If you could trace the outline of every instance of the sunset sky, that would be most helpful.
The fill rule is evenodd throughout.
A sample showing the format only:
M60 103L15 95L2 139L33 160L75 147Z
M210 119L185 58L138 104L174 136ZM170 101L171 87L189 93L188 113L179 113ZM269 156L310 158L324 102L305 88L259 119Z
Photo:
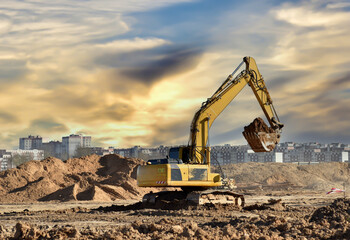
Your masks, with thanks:
M72 133L80 133L92 136L94 146L130 147L135 145L150 146L187 144L192 117L203 101L212 95L219 86L241 61L244 56L254 57L264 78L281 121L285 126L281 141L332 143L337 142L350 143L350 1L272 1L152 0L47 1L41 0L0 0L0 149L18 147L18 138L37 134L48 140L58 140ZM217 120L210 131L210 145L226 144L246 144L241 132L254 118L263 115L250 89L246 87Z

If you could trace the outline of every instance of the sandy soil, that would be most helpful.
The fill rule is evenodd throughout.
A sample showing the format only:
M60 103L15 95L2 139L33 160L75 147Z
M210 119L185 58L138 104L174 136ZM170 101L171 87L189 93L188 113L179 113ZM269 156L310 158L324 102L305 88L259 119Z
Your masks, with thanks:
M96 155L70 159L63 161L59 159L50 157L40 161L33 161L27 162L15 168L0 172L0 203L25 203L55 201L60 202L90 200L98 202L105 201L103 202L127 199L138 199L146 193L152 190L158 190L150 188L141 188L137 186L136 175L136 171L138 166L145 163L142 159L126 158L113 154L101 157Z

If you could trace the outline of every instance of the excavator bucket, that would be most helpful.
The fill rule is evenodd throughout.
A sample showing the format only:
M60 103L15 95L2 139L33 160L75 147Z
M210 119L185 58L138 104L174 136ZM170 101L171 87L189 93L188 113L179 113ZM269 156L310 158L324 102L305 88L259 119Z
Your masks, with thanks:
M252 123L247 126L244 127L243 135L254 152L268 152L272 151L279 142L280 138L280 134L276 131L270 127L260 118L256 118Z

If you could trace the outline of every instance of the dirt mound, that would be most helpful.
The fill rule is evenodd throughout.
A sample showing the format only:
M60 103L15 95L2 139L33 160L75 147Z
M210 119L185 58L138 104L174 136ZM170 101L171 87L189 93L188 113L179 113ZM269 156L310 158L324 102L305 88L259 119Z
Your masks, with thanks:
M339 198L335 200L334 201L331 205L319 208L313 214L310 219L310 222L318 222L318 223L326 221L330 222L332 221L339 222L343 222L345 221L350 222L350 199Z
M282 183L288 183L288 181L285 177L280 174L278 174L270 176L264 180L265 183L269 185L277 184Z
M343 184L349 185L350 181L349 177L350 173L350 169L347 163L336 162L307 165L300 165L289 163L256 163L252 162L250 163L245 163L226 165L222 167L223 171L227 174L228 178L233 178L235 181L239 189L245 189L254 188L287 190L291 188L322 191L324 192L329 191L332 187L343 188Z
M103 157L92 155L87 157L70 159L65 162L56 158L50 158L40 161L31 161L9 170L0 172L0 202L5 203L13 203L57 200L62 201L88 200L99 201L113 201L119 199L138 199L150 191L160 191L154 188L138 188L136 178L137 165L144 164L142 159L126 158L116 155L107 155ZM327 192L333 187L343 188L343 184L350 185L350 170L348 164L332 162L312 165L300 165L285 163L247 163L228 165L222 167L228 178L234 178L239 190L286 190L294 188Z
M65 162L59 159L51 157L41 161L31 161L21 165L14 169L0 172L0 182L1 190L0 201L12 203L15 202L24 202L47 201L56 200L60 201L83 200L106 201L113 201L117 199L138 199L143 195L151 190L156 191L155 189L147 188L140 188L137 186L136 175L137 166L144 163L142 159L129 158L125 158L118 155L108 155L101 157L96 155L92 155L87 157L70 159Z

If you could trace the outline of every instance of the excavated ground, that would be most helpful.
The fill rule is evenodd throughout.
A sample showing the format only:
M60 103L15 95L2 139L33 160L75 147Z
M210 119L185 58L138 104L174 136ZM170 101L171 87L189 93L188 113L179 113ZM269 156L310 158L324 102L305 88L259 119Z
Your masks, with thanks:
M139 159L123 158L117 155L111 155L100 158L94 155L85 158L73 159L63 162L58 159L49 158L42 161L34 161L24 164L17 168L0 173L0 239L187 239L350 239L350 201L341 194L325 195L333 187L342 188L343 184L348 190L350 173L348 164L340 163L332 163L304 166L289 164L269 164L249 163L232 165L223 167L224 171L236 180L238 193L246 195L246 207L242 209L236 207L217 205L209 205L197 207L187 205L180 202L163 204L162 209L143 208L139 202L143 194L156 189L144 189L136 186L136 166L144 162Z
M336 197L313 194L305 194L290 196L275 196L274 192L269 194L272 196L249 196L247 206L243 209L217 205L209 205L198 207L187 207L178 210L144 209L140 208L140 204L131 202L128 206L108 205L104 203L79 202L79 204L70 202L58 204L45 203L45 207L39 203L30 205L29 210L27 205L8 206L16 211L4 211L6 206L2 205L0 217L0 239L7 239L332 239L350 239L350 200Z

